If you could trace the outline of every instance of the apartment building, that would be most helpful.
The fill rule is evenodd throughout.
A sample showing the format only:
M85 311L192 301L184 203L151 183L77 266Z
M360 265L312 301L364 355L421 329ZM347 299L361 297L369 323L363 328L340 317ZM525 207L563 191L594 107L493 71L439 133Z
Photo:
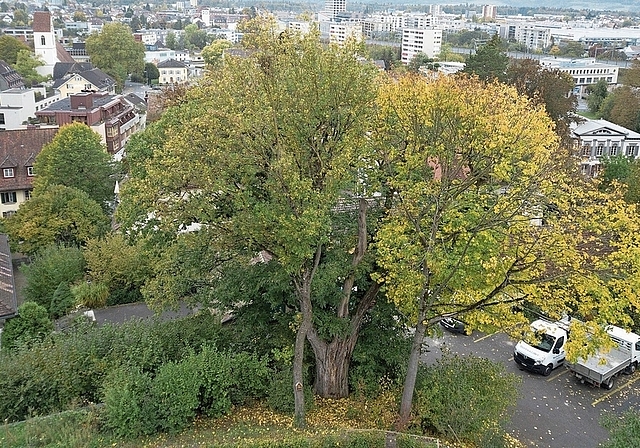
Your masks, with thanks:
M419 53L425 53L429 58L434 58L440 54L442 41L442 30L438 29L407 28L403 29L402 38L401 59L402 63L407 64Z

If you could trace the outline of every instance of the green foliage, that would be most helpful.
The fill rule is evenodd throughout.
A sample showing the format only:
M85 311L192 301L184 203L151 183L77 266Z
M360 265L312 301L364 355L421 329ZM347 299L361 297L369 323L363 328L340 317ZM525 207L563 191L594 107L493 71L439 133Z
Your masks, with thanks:
M77 303L83 306L91 309L104 307L106 305L109 292L108 286L102 283L88 282L82 282L72 287L71 292L76 302Z
M636 131L640 130L640 96L636 93L634 88L627 86L622 86L613 90L602 102L600 106L599 113L601 117L612 122L628 129Z
M409 71L416 73L419 72L420 68L424 67L429 70L436 70L440 66L434 60L424 53L418 52L412 59L407 66Z
M496 33L486 44L478 48L475 53L468 58L463 72L477 75L481 80L488 81L496 80L500 81L504 81L506 76L506 72L509 60L504 49L503 44Z
M34 196L43 192L53 185L62 185L75 188L84 192L93 200L107 210L114 197L115 178L113 178L116 168L101 141L101 137L89 127L82 123L76 122L62 127L56 134L52 141L43 147L42 151L37 155L34 168L37 175L34 182L35 189Z
M613 413L606 413L602 419L602 425L610 432L609 439L601 445L604 448L625 448L640 445L640 412L634 409L630 409L620 415Z
M85 264L82 252L79 248L51 245L39 252L32 258L31 263L21 265L20 270L25 274L26 284L23 290L26 300L35 302L45 307L51 316L58 317L67 313L73 304L66 293L69 286L81 279L84 275Z
M350 389L370 396L378 395L389 382L398 384L404 376L411 345L410 339L405 336L403 321L397 318L397 310L391 302L381 301L368 315L352 357L349 378Z
M587 103L589 110L593 113L599 113L603 102L609 94L607 81L603 79L599 79L597 83L593 85L588 87L588 92Z
M6 34L2 34L0 37L0 60L4 61L11 66L15 65L18 59L18 54L22 51L26 51L31 52L31 49L24 43L18 39Z
M384 60L386 69L389 70L396 66L400 64L401 54L400 56L401 51L400 47L395 47L387 45L367 44L365 46L365 51L368 55L371 60Z
M93 33L86 40L86 50L90 57L93 64L111 76L116 80L119 90L123 88L126 79L129 74L143 75L144 66L144 56L145 48L143 44L135 40L130 27L124 24L114 22L105 24L100 33Z
M14 69L22 76L25 83L29 87L47 80L47 77L40 75L35 69L45 64L42 58L36 56L29 50L20 50L17 56L17 60Z
M81 247L90 239L99 237L106 234L110 227L110 221L98 203L94 201L85 193L75 188L59 185L55 185L33 196L29 201L21 205L16 214L5 219L5 228L10 237L12 250L31 255L52 244Z
M603 172L600 178L600 183L599 188L603 191L611 191L617 189L619 185L625 186L624 197L625 201L636 204L640 204L640 161L637 159L631 159L623 155L619 155L614 157L603 157L602 162Z
M156 410L155 396L150 393L154 384L151 375L131 367L121 367L113 370L107 375L103 387L103 399L104 407L101 412L101 416L105 429L122 438L132 438L155 433L158 424Z
M228 40L222 39L216 39L202 49L201 55L205 63L209 69L214 69L219 66L222 62L223 55L225 50L231 47L232 45Z
M59 318L67 314L74 306L77 302L71 291L70 283L62 281L58 286L54 292L50 305L48 309L50 314L53 319Z
M1 346L3 350L11 350L17 348L27 348L36 343L41 341L53 331L54 326L48 315L47 309L34 302L27 301L18 308L18 316L12 318L7 321L1 334Z
M202 384L199 375L199 366L191 357L178 363L170 362L161 366L156 375L149 391L155 405L158 425L157 429L164 432L174 432L182 430L195 418L196 411L200 404L199 391ZM214 396L212 400L217 401L218 396Z
M266 399L269 408L275 411L288 414L292 414L294 410L293 377L291 369L285 369L277 372L273 375ZM309 382L305 382L306 384L304 391L305 408L309 409L313 406L314 398L312 389L308 386Z
M425 368L421 373L416 389L415 411L423 429L436 431L449 437L479 442L484 438L488 429L507 420L506 410L515 403L518 395L519 378L513 374L506 371L504 366L486 359L471 357L445 356L430 367Z
M264 397L270 372L266 367L266 362L258 360L255 356L244 354L234 354L219 351L205 344L200 353L192 353L181 361L171 361L162 365L153 377L136 369L121 369L115 378L108 379L104 394L105 409L104 416L106 424L115 434L128 437L141 435L159 431L172 433L184 429L194 419L199 411L213 417L225 416L232 408L232 390L236 391L239 402ZM254 385L250 386L240 383L250 379ZM259 387L255 387L257 382L261 383Z
M41 415L70 408L80 403L100 401L103 382L106 374L119 366L128 366L134 371L154 376L164 363L179 361L203 345L221 343L220 328L215 317L205 314L167 322L144 321L127 323L119 326L108 325L97 327L87 324L64 333L55 334L43 343L34 345L31 349L12 353L0 352L0 418L15 421L34 415Z

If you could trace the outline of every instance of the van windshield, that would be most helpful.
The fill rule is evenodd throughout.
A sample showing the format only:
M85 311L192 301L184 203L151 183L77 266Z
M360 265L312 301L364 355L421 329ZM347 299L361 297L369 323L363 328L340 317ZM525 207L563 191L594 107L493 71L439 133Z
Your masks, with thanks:
M554 345L556 338L544 333L537 333L532 345L536 348L542 351L547 352L551 350Z

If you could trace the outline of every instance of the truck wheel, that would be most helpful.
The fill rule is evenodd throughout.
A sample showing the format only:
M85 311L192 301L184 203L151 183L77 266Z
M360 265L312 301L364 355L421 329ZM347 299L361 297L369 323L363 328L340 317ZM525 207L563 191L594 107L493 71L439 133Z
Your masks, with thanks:
M625 371L625 373L630 375L634 373L636 370L636 363L634 362L629 365Z
M547 365L542 373L545 376L549 376L551 373L553 369L553 365L552 364L548 364L550 365Z
M615 379L611 378L604 384L606 390L611 390L613 388L614 384L614 380Z

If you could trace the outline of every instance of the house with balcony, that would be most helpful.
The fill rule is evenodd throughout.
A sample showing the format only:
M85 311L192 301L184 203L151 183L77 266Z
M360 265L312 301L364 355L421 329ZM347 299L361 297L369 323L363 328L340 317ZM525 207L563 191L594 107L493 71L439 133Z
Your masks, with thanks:
M574 153L580 159L581 172L586 176L595 177L601 172L601 162L604 157L626 156L634 159L639 157L640 133L625 128L605 120L587 120L572 126L571 134L574 144Z
M58 130L57 126L42 127L33 125L25 129L0 131L0 212L4 218L14 213L22 203L30 199L33 187L34 165L35 159L45 145L51 142Z
M35 113L41 124L62 126L74 122L80 122L86 124L102 137L109 153L113 155L121 151L130 137L134 133L144 128L146 124L146 110L143 110L122 95L112 95L105 92L86 92L71 95L52 104L48 107Z

